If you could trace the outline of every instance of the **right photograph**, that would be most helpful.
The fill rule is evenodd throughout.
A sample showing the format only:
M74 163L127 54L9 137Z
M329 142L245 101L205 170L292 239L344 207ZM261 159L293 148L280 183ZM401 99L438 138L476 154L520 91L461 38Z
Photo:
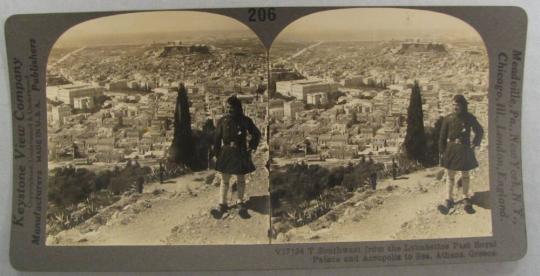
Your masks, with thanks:
M285 28L275 40L270 50L269 103L269 169L271 204L271 243L284 243L374 241L482 237L492 236L488 154L488 54L484 43L477 31L460 19L441 13L410 9L376 8L354 8L319 12L302 17Z

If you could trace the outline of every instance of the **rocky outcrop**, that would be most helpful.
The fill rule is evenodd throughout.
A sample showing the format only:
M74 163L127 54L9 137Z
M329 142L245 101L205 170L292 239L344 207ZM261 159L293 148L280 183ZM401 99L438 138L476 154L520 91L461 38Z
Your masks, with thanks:
M447 50L444 44L438 43L432 43L409 42L405 43L402 43L400 47L397 51L398 54L405 54L417 52L422 52L443 53L447 53Z

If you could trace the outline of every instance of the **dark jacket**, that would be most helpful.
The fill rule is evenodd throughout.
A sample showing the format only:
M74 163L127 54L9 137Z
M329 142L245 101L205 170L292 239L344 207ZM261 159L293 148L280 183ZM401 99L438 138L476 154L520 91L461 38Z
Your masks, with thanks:
M444 118L441 128L439 140L439 149L442 154L441 165L449 170L466 171L471 170L479 166L471 146L480 146L484 132L482 127L474 116L468 112L463 113L465 114L459 115L455 113L449 115ZM471 142L471 129L474 133L474 137Z
M248 149L255 150L260 142L261 134L259 130L250 118L243 115L236 117L228 114L221 118L217 125L215 135L214 152L217 157L216 166L216 170L223 173L232 174L246 174L255 171L255 166L252 161ZM247 134L251 135L251 139L247 142Z

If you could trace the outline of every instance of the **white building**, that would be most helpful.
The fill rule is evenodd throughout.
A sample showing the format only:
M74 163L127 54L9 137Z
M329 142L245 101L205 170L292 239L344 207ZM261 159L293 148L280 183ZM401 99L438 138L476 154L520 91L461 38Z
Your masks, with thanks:
M337 92L338 83L324 81L319 79L306 79L302 80L285 81L276 82L276 91L281 94L292 97L307 103L308 94L319 93L325 93L327 98L328 94Z
M90 97L94 98L103 94L103 89L99 87L95 87L89 84L70 84L54 87L47 87L47 98L56 101L60 101L73 107L75 103L75 98L79 98Z

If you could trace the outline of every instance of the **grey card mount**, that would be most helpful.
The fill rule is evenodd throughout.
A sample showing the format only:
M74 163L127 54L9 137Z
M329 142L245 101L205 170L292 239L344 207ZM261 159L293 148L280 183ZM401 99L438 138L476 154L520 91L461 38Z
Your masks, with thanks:
M130 11L12 15L5 24L13 125L13 192L10 260L16 269L39 271L142 271L325 268L508 261L522 257L526 251L521 154L521 103L527 20L524 10L516 7L397 7L283 7Z

